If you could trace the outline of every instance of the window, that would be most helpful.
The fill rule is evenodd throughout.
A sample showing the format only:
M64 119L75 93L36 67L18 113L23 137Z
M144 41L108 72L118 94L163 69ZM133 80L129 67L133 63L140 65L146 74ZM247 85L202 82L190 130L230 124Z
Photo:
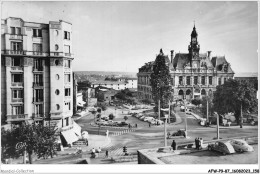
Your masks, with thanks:
M69 83L70 81L70 74L65 74L64 77L65 83Z
M58 96L60 92L57 88L55 91L56 96L57 94Z
M221 85L221 78L218 78L218 85Z
M70 88L65 88L65 96L71 96L70 93Z
M198 76L194 76L194 84L197 85L198 83Z
M63 109L67 110L71 110L71 107L70 102L66 102L65 104L65 108Z
M23 106L21 105L17 106L13 106L12 109L12 115L16 115L23 114Z
M23 90L13 90L12 93L12 98L17 99L23 98Z
M174 85L174 80L175 79L171 78L171 85ZM132 84L133 86L133 83Z
M40 29L33 29L33 37L42 37L42 30Z
M225 83L227 79L225 77L224 79L224 83Z
M188 86L189 84L190 86L190 76L187 76L186 82Z
M38 83L43 83L43 75L41 74L34 74L34 82L40 84Z
M66 53L70 53L70 46L68 45L64 45L64 52Z
M21 28L19 27L16 28L16 33L17 35L21 35Z
M60 105L58 104L56 104L56 109L59 110L60 109Z
M55 45L55 49L56 51L60 48L59 47L56 43Z
M42 52L42 44L34 43L33 44L33 51L36 52Z
M12 58L12 66L21 66L21 58Z
M17 83L23 82L23 74L12 74L12 82Z
M36 115L41 114L43 114L43 105L42 104L39 104L35 105L35 113Z
M212 76L209 76L209 84L212 85Z
M12 50L17 51L22 51L22 42L11 42L11 46Z
M183 77L181 75L179 78L179 84L182 85L183 83Z
M204 86L205 84L205 76L202 76L201 78L201 82Z
M15 33L15 27L10 27L11 29L11 34L14 35Z
M64 60L64 66L68 68L70 68L70 60Z
M38 102L42 102L43 100L43 89L35 89L35 93L34 97L35 95L35 100L33 101Z
M64 39L66 39L70 40L70 32L66 31L64 31Z
M70 125L69 124L69 117L65 118L66 120L66 126Z
M41 70L43 69L43 61L40 59L34 59L34 69Z

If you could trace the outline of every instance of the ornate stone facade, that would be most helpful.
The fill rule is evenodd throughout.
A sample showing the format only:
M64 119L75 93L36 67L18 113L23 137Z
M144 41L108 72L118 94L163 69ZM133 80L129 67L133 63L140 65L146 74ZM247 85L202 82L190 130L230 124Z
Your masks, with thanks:
M234 72L224 56L220 56L214 57L211 56L211 50L206 53L200 53L200 46L198 42L198 35L194 24L194 26L191 35L191 39L190 44L188 47L188 53L176 53L175 55L173 49L171 52L171 60L169 64L169 69L171 76L171 84L173 88L174 94L174 100L187 98L185 99L201 98L215 91L217 85L221 85L228 79L234 77ZM152 96L150 82L150 75L152 71L153 66L153 62L149 62L140 68L138 74L138 93L139 99L152 99Z

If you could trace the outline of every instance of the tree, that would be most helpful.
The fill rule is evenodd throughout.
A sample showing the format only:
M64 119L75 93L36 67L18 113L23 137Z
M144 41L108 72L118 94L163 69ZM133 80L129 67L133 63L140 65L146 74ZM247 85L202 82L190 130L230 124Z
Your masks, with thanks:
M99 113L101 113L101 108L98 108L97 111Z
M102 111L106 111L107 110L107 106L106 105L102 105L101 107Z
M127 116L124 116L124 117L125 122L128 118Z
M169 106L168 105L168 103L171 98L170 96L171 96L172 89L170 83L171 76L170 75L168 63L169 63L168 57L166 57L163 53L162 48L160 51L160 54L157 56L152 69L153 69L151 75L151 82L153 98L155 102L155 111L158 111L158 102L160 99L160 106L165 107Z
M2 147L2 160L8 158L17 158L21 155L22 155L24 150L28 151L29 157L29 163L32 164L32 156L33 152L37 154L38 158L43 157L45 158L49 156L53 157L54 154L56 154L56 148L54 148L58 145L56 142L57 137L55 135L55 131L54 127L44 127L43 125L39 124L38 125L34 124L30 124L28 125L22 124L21 126L14 128L10 130L3 130L2 128L2 137L1 141ZM16 147L17 143L21 143L25 145L24 149L16 149Z
M203 102L201 101L203 100L199 99L196 98L192 100L191 103L197 106L201 104Z
M251 112L257 109L258 103L257 99L256 98L256 92L254 87L246 82L241 82L236 80L230 79L227 81L222 85L217 86L217 90L214 94L213 104L214 102L214 110L223 115L227 113L232 112L234 113L237 121L237 125L238 124L240 119L240 127L242 128L243 115L242 112Z
M109 119L112 120L116 117L111 113L110 115L109 113Z

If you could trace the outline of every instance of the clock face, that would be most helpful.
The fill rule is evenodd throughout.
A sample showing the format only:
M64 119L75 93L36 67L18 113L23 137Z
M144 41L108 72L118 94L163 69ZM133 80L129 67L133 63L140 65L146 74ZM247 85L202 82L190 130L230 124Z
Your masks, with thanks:
M192 38L192 41L193 43L196 42L196 38Z

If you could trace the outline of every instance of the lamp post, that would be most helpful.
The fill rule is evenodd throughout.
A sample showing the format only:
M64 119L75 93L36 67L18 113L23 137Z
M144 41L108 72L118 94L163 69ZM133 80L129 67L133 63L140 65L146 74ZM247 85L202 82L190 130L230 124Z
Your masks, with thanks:
M166 131L167 133L167 127L166 122L167 124L167 119L168 115L165 114L164 125L164 146L167 147L167 136ZM168 109L160 109L163 111L168 111Z
M186 93L184 96L184 107L185 121L185 136L186 134L185 138L187 138L188 133L187 132L187 121L186 108Z
M219 139L219 116L220 115L216 114L217 118L217 139Z

